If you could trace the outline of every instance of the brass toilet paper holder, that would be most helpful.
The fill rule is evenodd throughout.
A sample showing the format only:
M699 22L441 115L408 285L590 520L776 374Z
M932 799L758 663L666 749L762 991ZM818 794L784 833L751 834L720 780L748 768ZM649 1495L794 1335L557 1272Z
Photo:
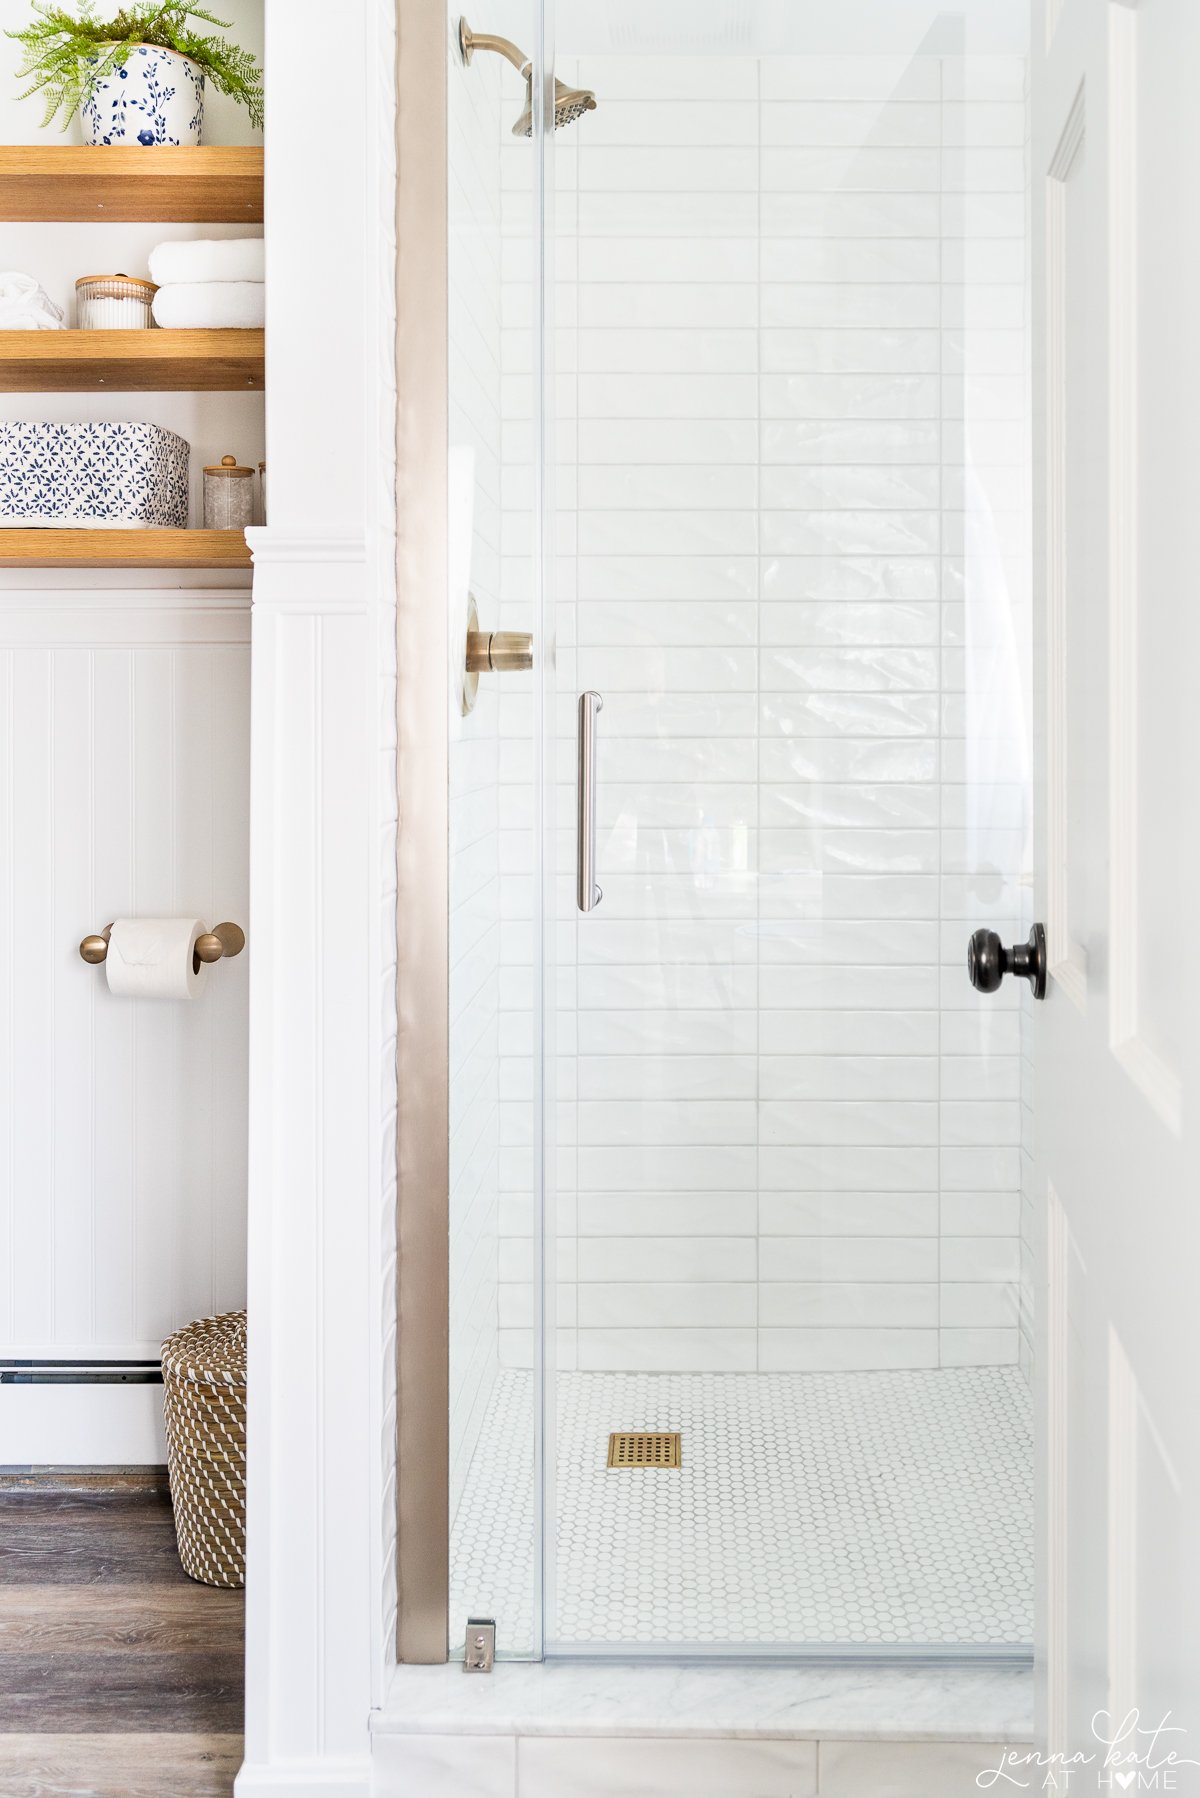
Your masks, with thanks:
M234 957L243 950L246 940L244 931L236 923L222 922L196 939L193 955L193 972L198 973L201 965L214 963L221 959ZM110 922L100 933L86 936L79 945L80 956L87 963L97 965L105 962L108 952L110 936L113 926Z

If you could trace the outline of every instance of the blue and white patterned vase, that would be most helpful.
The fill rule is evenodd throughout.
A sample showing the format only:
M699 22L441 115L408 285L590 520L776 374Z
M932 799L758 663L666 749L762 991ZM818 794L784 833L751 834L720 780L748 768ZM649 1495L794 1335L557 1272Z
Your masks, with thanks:
M202 140L204 77L199 65L181 54L154 46L132 45L127 60L98 81L80 111L84 142L98 145L199 145Z

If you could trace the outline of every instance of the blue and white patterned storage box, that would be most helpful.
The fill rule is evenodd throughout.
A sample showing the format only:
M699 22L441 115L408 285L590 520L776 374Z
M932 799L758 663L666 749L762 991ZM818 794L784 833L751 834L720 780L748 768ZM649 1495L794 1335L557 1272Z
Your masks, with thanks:
M188 521L189 443L174 432L146 423L26 423L0 423L0 528L186 528Z

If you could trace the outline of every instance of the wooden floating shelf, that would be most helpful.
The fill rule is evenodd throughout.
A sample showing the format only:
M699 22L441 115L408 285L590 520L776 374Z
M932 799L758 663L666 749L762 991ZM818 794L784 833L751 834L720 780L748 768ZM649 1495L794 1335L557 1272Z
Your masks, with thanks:
M261 391L264 386L264 332L260 330L138 330L0 331L0 392L57 391Z
M72 146L0 146L0 222L175 222L260 224L263 219L263 153L261 148L214 147ZM0 392L164 391L261 391L264 385L264 334L261 330L0 332ZM242 532L193 530L0 529L0 568L250 569L252 557Z
M0 529L0 568L118 568L241 569L251 567L251 554L242 531L103 529Z
M0 145L0 220L28 222L135 221L257 223L263 220L263 153L262 148Z

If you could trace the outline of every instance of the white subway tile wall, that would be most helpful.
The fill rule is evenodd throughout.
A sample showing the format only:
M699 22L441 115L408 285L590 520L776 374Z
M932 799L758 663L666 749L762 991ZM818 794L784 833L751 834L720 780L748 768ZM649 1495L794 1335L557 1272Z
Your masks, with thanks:
M1020 1027L1013 984L982 1002L965 980L965 939L977 924L1027 931L1029 662L1025 68L1021 58L591 57L559 71L596 89L600 108L553 142L553 325L557 807L552 1102L551 1306L558 1366L643 1372L923 1368L1017 1361L1021 1226ZM500 701L499 1359L528 1366L533 1350L533 718L529 686L513 680ZM503 111L501 618L532 629L531 145L511 138ZM599 910L579 919L573 901L575 694L599 689Z

